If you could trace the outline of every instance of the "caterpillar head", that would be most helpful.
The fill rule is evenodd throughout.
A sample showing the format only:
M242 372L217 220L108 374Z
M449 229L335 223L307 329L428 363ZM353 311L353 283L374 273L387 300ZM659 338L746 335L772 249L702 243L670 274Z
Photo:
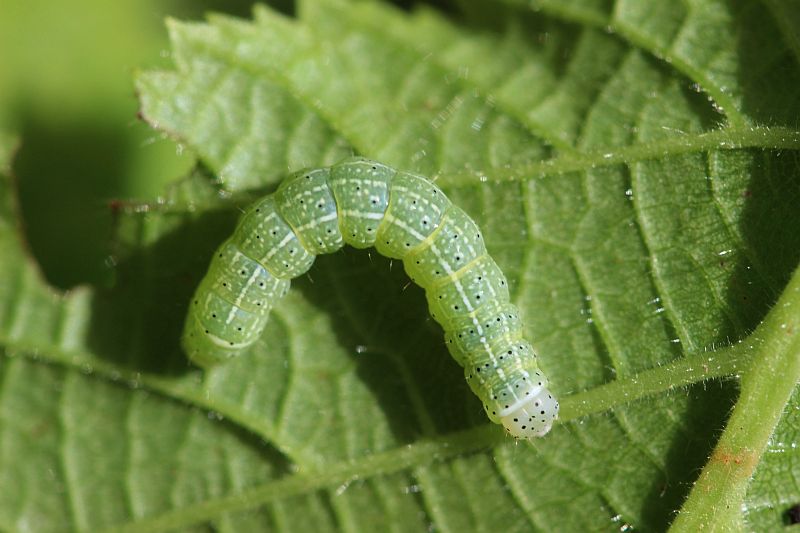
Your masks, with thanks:
M518 438L528 438L541 437L549 431L558 415L559 404L546 387L541 387L538 392L521 403L510 412L500 417L500 422L511 435Z

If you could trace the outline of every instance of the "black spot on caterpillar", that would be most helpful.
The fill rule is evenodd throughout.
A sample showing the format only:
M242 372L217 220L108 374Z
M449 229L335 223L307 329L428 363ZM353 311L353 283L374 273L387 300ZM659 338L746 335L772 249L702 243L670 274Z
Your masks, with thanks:
M186 354L200 366L209 366L229 359L260 338L270 310L289 289L290 280L308 271L316 255L335 252L347 244L357 248L375 247L381 255L402 260L407 274L425 290L432 317L443 327L449 351L463 368L469 385L481 400L490 419L503 425L513 436L530 438L547 434L558 414L558 404L549 391L532 346L523 337L517 308L510 303L507 280L487 251L476 223L428 179L361 158L352 158L327 168L301 171L287 178L272 195L264 197L245 210L233 235L219 247L190 304L182 341Z

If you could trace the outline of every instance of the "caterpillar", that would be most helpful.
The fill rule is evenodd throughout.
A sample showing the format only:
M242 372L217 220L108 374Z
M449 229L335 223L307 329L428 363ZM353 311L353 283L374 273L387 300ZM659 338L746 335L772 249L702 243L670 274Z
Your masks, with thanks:
M273 194L263 197L244 211L232 236L219 247L190 304L182 339L183 348L192 361L205 368L230 359L261 337L270 309L289 291L290 280L308 271L317 255L335 252L347 244L356 248L375 247L381 255L401 260L409 277L424 289L431 316L442 326L449 351L462 368L470 388L479 397L490 420L503 425L512 436L528 438L541 436L549 431L560 407L548 389L548 381L538 367L536 352L523 336L518 310L510 301L507 280L494 260L488 255L480 230L467 213L455 205L429 179L370 160L353 157L327 168L300 171L287 178Z

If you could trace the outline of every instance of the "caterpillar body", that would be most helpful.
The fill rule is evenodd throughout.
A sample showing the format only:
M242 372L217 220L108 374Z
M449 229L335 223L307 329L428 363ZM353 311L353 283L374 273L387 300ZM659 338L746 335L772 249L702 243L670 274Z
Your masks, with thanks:
M285 180L274 193L257 201L244 212L233 235L219 247L191 302L182 339L184 350L194 363L206 367L227 360L258 339L265 326L270 309L289 289L290 280L308 271L316 255L335 252L347 244L357 248L375 247L380 254L401 260L409 277L424 289L432 317L443 327L449 352L463 368L469 386L481 400L489 418L516 437L532 438L547 434L558 414L558 403L550 393L531 344L524 339L517 308L510 303L507 280L496 263L488 254L480 231L472 219L428 179L366 159L351 158L330 167L297 172Z

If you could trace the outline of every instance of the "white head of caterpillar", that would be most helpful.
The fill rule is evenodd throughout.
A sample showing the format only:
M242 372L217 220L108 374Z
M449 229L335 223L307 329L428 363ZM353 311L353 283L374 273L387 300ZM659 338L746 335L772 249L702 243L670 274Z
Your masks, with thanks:
M205 367L231 359L261 336L270 309L289 289L289 280L308 271L316 254L335 252L346 244L360 248L375 246L382 255L402 260L409 277L425 289L431 315L443 327L450 352L463 369L470 387L480 398L491 421L502 424L511 435L521 438L540 437L549 431L558 413L558 404L549 391L545 376L539 371L535 351L524 338L516 307L510 303L508 284L500 268L488 254L481 233L474 221L426 178L361 158L351 158L331 167L297 172L285 180L274 194L255 202L242 216L234 233L218 250L191 303L182 340L185 351L194 362Z
M532 396L524 400L507 412L501 412L500 422L503 426L512 436L520 438L529 438L540 437L548 433L557 416L559 406L557 402L546 388L542 387Z

